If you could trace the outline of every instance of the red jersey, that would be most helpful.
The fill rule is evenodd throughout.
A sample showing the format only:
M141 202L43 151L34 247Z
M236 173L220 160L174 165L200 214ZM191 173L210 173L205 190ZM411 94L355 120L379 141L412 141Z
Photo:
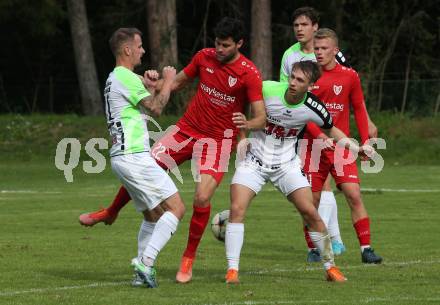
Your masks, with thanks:
M224 130L231 129L234 131L234 140L238 130L232 122L232 116L233 112L245 112L245 107L248 102L252 102L263 100L262 93L262 82L260 73L253 63L241 54L239 58L233 62L228 64L224 64L217 60L214 48L207 48L199 51L192 59L192 60L183 70L186 75L191 78L199 77L197 92L192 98L188 107L182 118L176 124L184 133L196 138L212 138L218 140L224 139Z
M359 77L356 71L336 63L336 66L330 70L323 70L322 75L315 84L312 91L325 105L332 116L334 125L341 130L348 136L350 135L349 117L350 113L350 106L353 108L355 119L362 143L368 140L368 122L366 109L363 94ZM308 124L307 128L308 132L306 138L311 139L315 138L321 132L316 125Z

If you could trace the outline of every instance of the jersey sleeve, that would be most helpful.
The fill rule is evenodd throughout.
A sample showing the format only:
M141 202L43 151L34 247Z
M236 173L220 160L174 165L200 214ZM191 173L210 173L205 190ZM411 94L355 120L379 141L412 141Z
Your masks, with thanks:
M288 82L289 76L289 65L287 61L288 57L287 50L286 50L283 55L281 63L280 72L280 76L279 78L280 82Z
M317 100L315 96L312 95L307 98L304 104L304 105L308 107L311 112L309 122L312 122L316 124L321 128L326 129L331 129L333 126L333 122L332 117L328 111L327 110L324 104ZM317 131L316 131L315 133L321 133ZM309 128L308 131L310 132ZM314 132L313 129L312 132Z
M123 90L121 90L122 96L128 100L132 104L136 106L141 100L151 95L146 89L143 84L140 78L134 73L130 72L130 74L121 74L119 77L121 82L123 86Z
M350 101L353 108L355 119L359 133L361 141L361 143L365 143L368 139L368 118L362 90L360 80L358 74L354 71L353 78L353 87L350 94Z
M203 50L198 51L193 57L191 61L183 70L186 75L190 78L194 78L198 76L199 72L199 69L200 61L203 56Z
M341 51L339 51L335 56L336 59L338 63L346 67L352 68L350 67L352 66L348 63L347 59Z
M256 69L255 71L257 72L250 72L245 81L247 90L246 89L247 95L247 97L249 102L253 102L263 100L262 84L262 80L260 74Z

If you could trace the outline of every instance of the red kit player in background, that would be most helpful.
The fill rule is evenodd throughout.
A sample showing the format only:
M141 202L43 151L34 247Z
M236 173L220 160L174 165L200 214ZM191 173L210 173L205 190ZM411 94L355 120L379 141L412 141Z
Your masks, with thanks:
M332 116L334 125L347 135L350 134L349 122L350 114L350 108L352 106L362 145L368 140L368 122L366 109L359 76L355 70L343 66L337 63L335 57L339 50L337 35L333 30L322 28L316 32L314 39L314 50L317 61L322 69L322 75L315 84L312 91L325 105ZM361 197L357 166L354 157L352 162L346 162L347 156L344 161L342 156L338 156L337 151L322 150L319 164L311 158L313 138L327 138L316 125L310 123L307 127L309 133L307 154L304 169L310 177L315 206L319 205L321 192L327 176L331 174L335 180L337 186L344 194L351 211L352 220L361 248L361 258L363 263L381 263L382 257L376 255L370 245L370 225L369 218ZM350 151L346 150L344 156L348 155ZM318 170L313 169L317 164Z

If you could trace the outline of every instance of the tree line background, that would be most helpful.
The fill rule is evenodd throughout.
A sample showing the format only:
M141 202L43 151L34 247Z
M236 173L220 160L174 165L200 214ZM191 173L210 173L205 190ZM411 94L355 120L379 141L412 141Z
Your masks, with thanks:
M88 115L98 115L103 112L102 89L109 72L113 70L114 60L108 46L108 40L112 32L120 26L135 26L144 33L143 39L146 52L142 65L136 72L141 73L148 67L160 69L165 65L174 64L180 69L186 65L197 50L213 46L212 28L224 15L242 19L248 29L245 44L241 51L256 63L265 79L278 79L280 62L283 52L296 41L293 34L291 13L300 6L314 6L321 14L320 26L335 29L339 36L341 48L351 64L360 74L369 111L388 111L427 116L437 115L440 110L440 5L438 0L390 0L386 1L346 0L313 1L227 0L124 0L93 1L77 0L0 0L0 29L2 44L0 51L0 112L36 113L76 113ZM181 114L192 88L175 95L166 111L171 114Z

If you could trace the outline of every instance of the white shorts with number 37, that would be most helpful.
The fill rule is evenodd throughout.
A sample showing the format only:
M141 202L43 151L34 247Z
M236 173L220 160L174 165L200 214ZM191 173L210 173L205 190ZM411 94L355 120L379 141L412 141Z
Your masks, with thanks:
M250 158L246 158L237 168L230 184L239 184L249 188L258 194L267 181L271 181L275 187L283 193L286 197L296 190L305 187L311 187L306 177L301 170L301 165L299 159L296 158L289 162L283 164L278 168L274 169L260 165L254 161L250 160Z

